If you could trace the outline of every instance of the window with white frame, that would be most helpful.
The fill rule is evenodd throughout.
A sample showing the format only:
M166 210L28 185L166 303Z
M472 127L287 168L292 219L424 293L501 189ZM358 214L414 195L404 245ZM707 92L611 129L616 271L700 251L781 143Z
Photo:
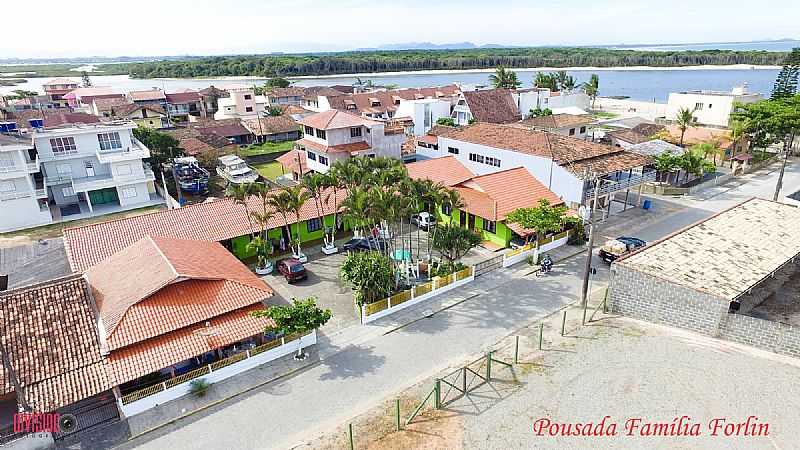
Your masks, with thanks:
M117 132L113 132L109 133L101 133L97 135L101 150L106 151L106 150L121 149L122 145L119 133Z
M496 167L500 167L501 163L501 160L497 158L490 157L486 157L485 159L485 163L492 166Z
M4 181L0 182L0 192L7 193L16 191L16 187L14 182L12 181Z
M324 130L319 129L315 129L316 135L317 138L322 139L326 139L326 131Z
M454 147L448 147L448 153L455 154L459 154L459 149Z
M307 158L311 160L316 161L316 154L310 151L307 151Z
M350 133L351 137L361 137L362 135L362 129L359 127L354 127L350 128Z
M313 136L314 134L314 128L309 126L304 126L304 131L306 135Z
M469 160L471 161L480 163L484 163L484 156L482 155L477 154L473 153L469 153Z
M310 232L318 231L322 229L322 222L320 218L311 218L306 222L307 226L307 231Z
M496 234L496 222L494 221L484 220L483 223L483 227L485 231Z
M587 130L586 126L582 126L581 128L580 126L580 133L582 134L586 133L586 128Z
M63 197L70 197L75 195L75 193L72 187L71 186L67 186L62 188L62 193Z
M72 166L69 164L58 164L56 168L57 173L62 176L71 175L72 171Z
M54 138L50 139L51 148L54 154L73 152L78 151L73 137L61 137L59 138Z
M695 110L702 110L704 106L704 103L699 102L695 104Z
M324 156L320 155L318 157L318 162L323 165L327 166L328 164L328 158Z
M569 136L574 136L575 134L575 128L570 128L569 131Z
M137 188L133 187L127 187L122 189L121 190L121 194L123 198L134 198L138 196Z

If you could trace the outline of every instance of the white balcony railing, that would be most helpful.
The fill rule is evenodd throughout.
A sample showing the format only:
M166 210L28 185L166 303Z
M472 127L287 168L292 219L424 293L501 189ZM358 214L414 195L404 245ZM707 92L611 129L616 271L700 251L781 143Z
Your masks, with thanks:
M67 159L73 158L79 155L80 152L76 149L74 150L67 150L58 152L54 152L51 154L43 154L39 156L42 161L47 161Z
M135 174L122 176L109 174L99 175L93 177L73 178L72 180L73 191L80 192L101 189L139 182L154 181L156 177L151 169L144 169L143 174Z
M598 196L603 196L607 194L631 188L646 182L655 181L656 171L649 171L641 174L634 174L630 176L625 175L617 179L604 178L601 182L598 192ZM593 187L586 190L584 194L584 203L593 198L595 189Z
M30 174L38 172L40 165L38 156L33 162L27 162L23 164L17 164L10 166L4 166L0 167L0 178L16 177L25 174Z
M0 192L0 201L5 201L18 199L23 198L32 197L33 192L29 191L25 192L19 192L13 191L15 192Z

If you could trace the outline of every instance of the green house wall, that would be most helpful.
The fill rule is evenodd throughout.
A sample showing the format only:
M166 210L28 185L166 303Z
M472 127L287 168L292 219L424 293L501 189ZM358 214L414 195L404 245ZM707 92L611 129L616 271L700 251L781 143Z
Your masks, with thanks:
M475 216L475 231L479 233L484 241L489 241L502 247L508 247L513 236L513 231L502 221L496 223L496 232L492 233L483 229L485 219L479 216ZM460 210L454 210L451 215L445 215L440 207L437 213L439 223L447 224L452 223L460 224L461 214L469 214Z
M251 240L249 234L231 239L232 253L240 259L250 258L255 256L255 249L248 249L248 245ZM307 221L301 221L299 227L301 244L312 241L323 239L324 229L311 232L308 231ZM282 235L283 224L278 228L269 229L268 234L269 239L276 241L280 239ZM333 214L323 217L325 226L333 228L334 220ZM297 224L290 224L292 237L296 237L298 231Z

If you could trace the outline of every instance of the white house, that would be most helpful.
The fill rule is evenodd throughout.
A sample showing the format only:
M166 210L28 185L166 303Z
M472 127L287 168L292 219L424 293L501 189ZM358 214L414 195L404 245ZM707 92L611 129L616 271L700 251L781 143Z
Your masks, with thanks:
M143 160L150 157L150 150L134 137L132 131L137 125L129 120L111 123L83 124L70 124L59 127L45 128L33 134L33 140L41 165L41 171L53 220L70 219L82 216L91 216L162 203L162 199L155 193L154 185L155 175Z
M529 118L531 110L542 109L540 110L549 109L556 113L561 109L572 109L577 108L581 110L588 110L591 102L589 97L583 91L553 92L548 89L536 88L513 90L512 95L519 111L523 118Z
M261 113L265 112L268 106L268 99L262 95L255 95L254 87L244 86L230 86L223 89L231 95L226 98L217 98L217 104L218 108L213 117L217 120L236 118L251 118L256 117Z
M406 141L405 128L401 126L394 126L390 123L373 120L337 110L331 110L302 118L299 122L303 128L303 137L296 142L296 149L282 156L279 160L285 168L299 175L310 170L322 173L326 173L334 162L357 156L374 157L378 156L401 159L401 146Z
M30 227L50 223L52 219L47 203L47 193L40 181L38 185L34 176L39 170L40 162L34 151L34 147L30 137L13 134L0 134L0 208L4 212L0 216L0 232Z
M416 154L418 160L453 155L472 172L481 175L521 166L526 168L537 180L557 195L569 206L574 208L591 203L595 184L588 179L595 174L602 179L598 205L604 207L609 206L614 193L637 189L643 182L655 180L655 172L645 167L652 161L649 156L632 153L619 148L595 143L578 138L511 125L478 122L465 127L452 128L446 131L437 130L437 144L428 143L423 139L417 139Z
M438 119L450 117L451 111L451 102L448 100L430 98L426 99L414 100L401 100L394 115L397 118L410 118L413 122L413 135L418 136L426 134L436 123Z
M753 103L762 99L762 95L758 93L750 93L746 84L733 88L730 92L705 90L670 93L666 113L666 119L671 121L675 119L678 112L681 108L692 110L694 119L697 124L718 127L728 127L734 103Z

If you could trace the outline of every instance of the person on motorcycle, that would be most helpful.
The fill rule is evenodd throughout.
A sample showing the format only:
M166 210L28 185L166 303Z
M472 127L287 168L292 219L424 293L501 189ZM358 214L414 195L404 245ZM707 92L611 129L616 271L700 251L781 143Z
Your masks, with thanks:
M553 262L550 256L545 254L541 262L541 268L543 272L548 273L552 270Z

